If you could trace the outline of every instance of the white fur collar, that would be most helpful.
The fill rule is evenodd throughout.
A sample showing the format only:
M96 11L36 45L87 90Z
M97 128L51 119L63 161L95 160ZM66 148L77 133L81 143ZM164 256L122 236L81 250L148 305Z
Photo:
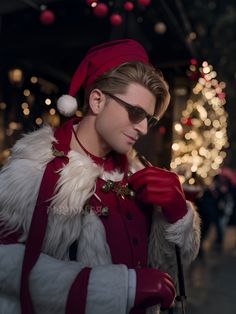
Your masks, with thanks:
M117 171L108 172L104 171L102 167L95 164L90 157L86 156L74 151L70 151L68 154L69 159L69 163L59 170L60 176L56 186L55 194L52 198L51 207L50 205L49 211L55 214L66 215L72 216L81 213L87 200L92 196L96 188L96 181L98 177L107 180L119 181L123 179L124 174Z

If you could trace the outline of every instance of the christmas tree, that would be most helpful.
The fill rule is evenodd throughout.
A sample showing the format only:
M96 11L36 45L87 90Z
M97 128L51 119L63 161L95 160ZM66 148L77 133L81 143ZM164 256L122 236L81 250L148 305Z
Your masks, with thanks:
M183 184L193 186L199 182L210 183L213 176L217 174L226 156L225 150L229 145L227 135L227 114L224 107L226 103L224 90L226 86L224 82L220 82L216 79L217 75L212 66L205 61L199 69L194 61L194 59L190 67L189 73L192 78L196 78L196 74L200 74L193 88L189 98L179 120L174 122L171 168L180 175Z

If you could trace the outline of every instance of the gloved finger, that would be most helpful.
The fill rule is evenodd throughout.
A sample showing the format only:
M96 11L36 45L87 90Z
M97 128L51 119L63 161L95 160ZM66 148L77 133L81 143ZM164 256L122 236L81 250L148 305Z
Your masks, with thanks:
M162 189L161 191L157 191L157 190L150 187L148 189L147 185L143 190L141 190L137 193L136 194L137 198L145 203L149 204L153 204L158 205L163 207L165 205L169 203L170 196L170 192L167 188L166 190Z
M152 167L145 167L147 168L143 168L143 169L136 172L130 177L129 176L129 181L132 182L136 180L140 180L138 179L142 177L145 175L145 176L151 174L156 175L158 173L158 169L160 168Z
M166 309L170 308L173 303L175 299L175 293L173 294L172 290L168 287L166 287L165 292L164 292L161 304L161 308Z
M168 186L172 183L171 181L171 177L169 176L159 176L158 172L155 170L148 168L144 168L150 170L148 171L143 171L144 169L136 173L129 178L129 183L135 191L139 190L143 185L152 185L159 186L161 185L166 186L164 185Z
M175 299L176 294L176 290L171 278L166 278L165 281L165 283L171 291Z

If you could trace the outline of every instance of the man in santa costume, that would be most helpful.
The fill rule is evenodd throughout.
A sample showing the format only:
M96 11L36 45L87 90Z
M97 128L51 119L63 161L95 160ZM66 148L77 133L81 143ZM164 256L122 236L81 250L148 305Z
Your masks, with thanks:
M54 314L96 314L155 313L173 306L176 295L176 269L175 246L180 248L183 264L189 264L197 254L199 246L199 217L190 204L186 202L182 188L176 174L141 161L132 151L133 144L161 118L169 103L168 86L161 74L150 65L144 48L135 40L125 39L105 43L90 49L78 68L71 82L69 93L58 100L58 108L65 116L73 115L76 110L76 94L83 87L85 94L83 119L72 118L63 126L55 130L48 126L26 135L16 143L12 150L12 154L0 175L0 314L7 314Z

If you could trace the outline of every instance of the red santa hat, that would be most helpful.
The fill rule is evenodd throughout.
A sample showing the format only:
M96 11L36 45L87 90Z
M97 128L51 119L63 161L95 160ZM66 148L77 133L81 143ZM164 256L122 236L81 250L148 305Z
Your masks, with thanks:
M77 102L75 98L77 93L81 87L85 90L90 87L95 80L100 76L106 72L124 63L128 62L139 61L148 64L149 62L147 54L144 48L141 44L134 40L130 39L124 39L120 40L117 40L98 45L90 49L85 57L80 64L75 73L71 81L69 91L69 95L64 95L59 98L57 102L57 106L60 113L65 116L72 116L76 112L77 108Z

